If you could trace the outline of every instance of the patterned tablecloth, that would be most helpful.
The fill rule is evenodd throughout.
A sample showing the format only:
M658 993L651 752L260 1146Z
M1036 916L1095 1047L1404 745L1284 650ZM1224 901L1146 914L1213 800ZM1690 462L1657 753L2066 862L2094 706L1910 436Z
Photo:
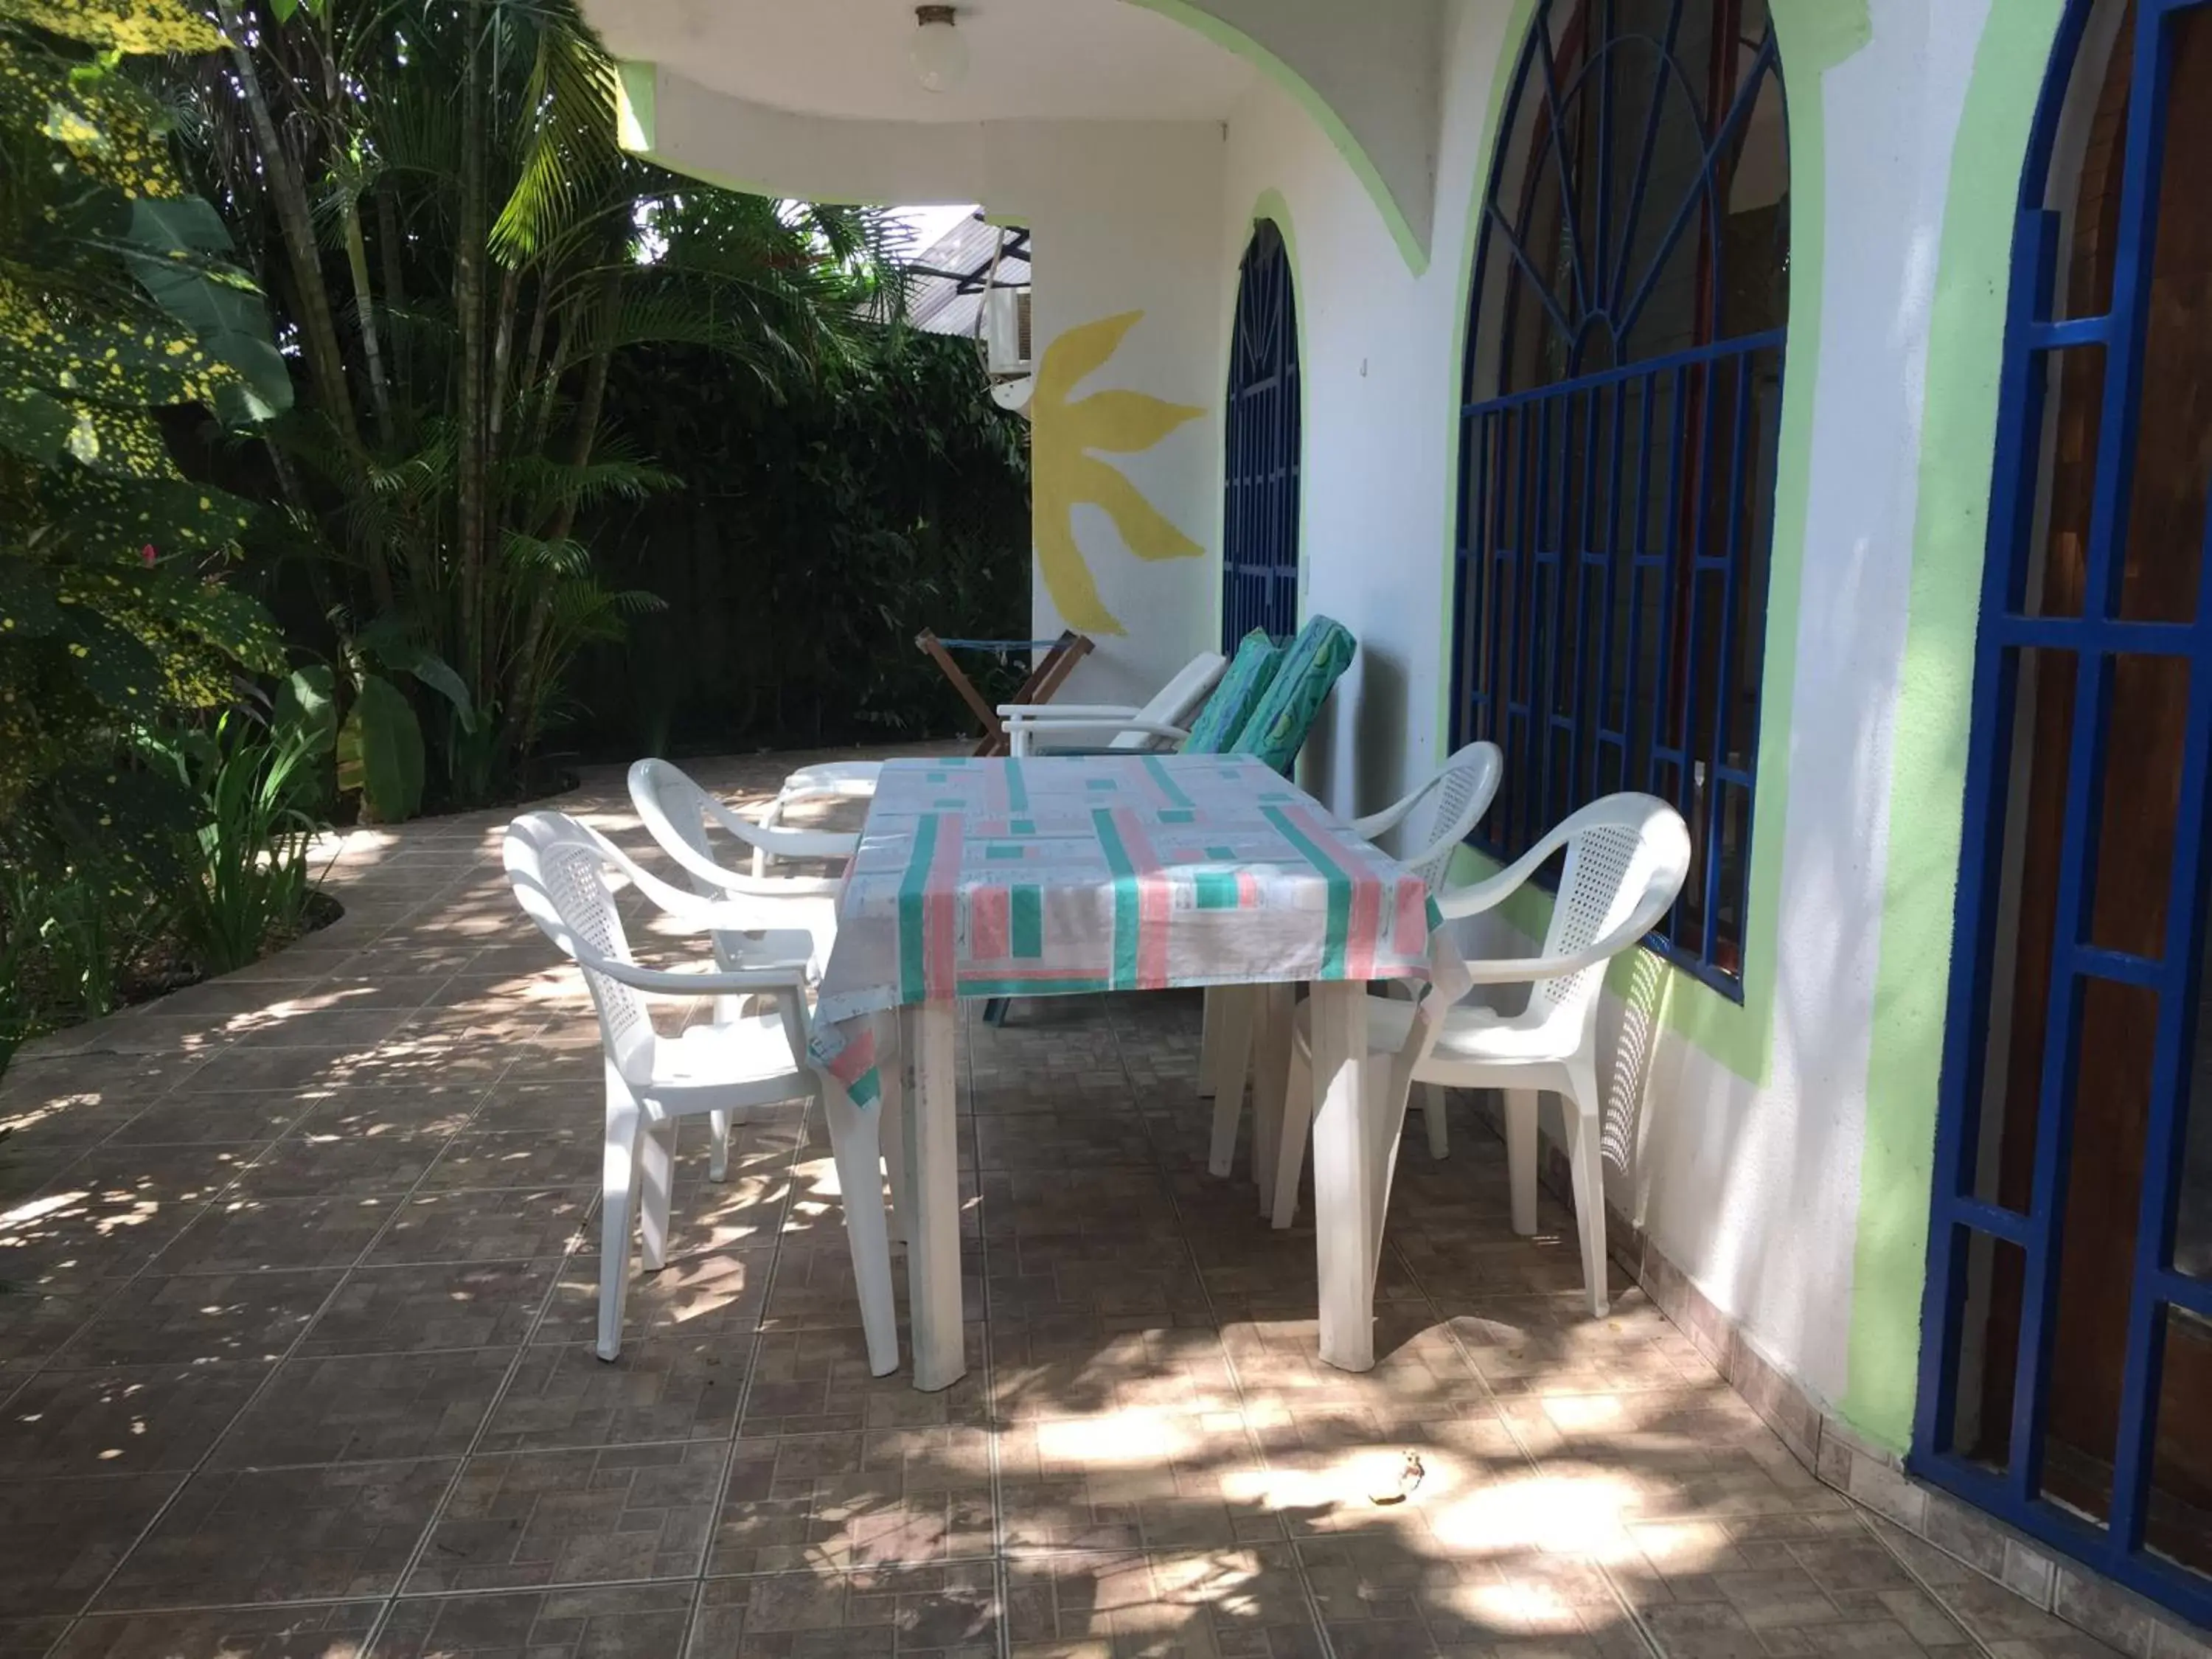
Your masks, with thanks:
M905 760L886 763L840 899L837 939L819 988L813 1055L865 1107L878 1098L873 1015L902 1005L959 997L1021 996L1242 983L1430 977L1435 912L1420 880L1255 758L1224 756L1121 756L1075 758Z

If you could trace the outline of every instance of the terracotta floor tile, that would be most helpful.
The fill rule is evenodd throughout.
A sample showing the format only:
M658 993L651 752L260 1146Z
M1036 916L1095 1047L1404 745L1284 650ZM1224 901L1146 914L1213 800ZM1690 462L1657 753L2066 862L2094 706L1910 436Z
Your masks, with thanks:
M746 1437L830 1433L861 1430L980 1424L987 1419L988 1401L984 1379L983 1326L973 1321L965 1328L967 1373L950 1388L925 1395L912 1388L909 1355L899 1371L878 1378L870 1373L863 1334L856 1328L770 1333L760 1339L740 1431Z
M1134 1411L1093 1418L1061 1419L1015 1425L1000 1431L999 1444L1006 1548L1014 1554L1067 1550L1117 1551L1202 1548L1279 1541L1287 1535L1269 1474L1240 1413L1186 1414Z
M82 1607L145 1527L182 1484L182 1475L163 1474L60 1480L7 1480L0 1482L0 1618L75 1612Z
M898 1566L848 1572L827 1571L708 1580L685 1659L994 1659L999 1651L1000 1605L993 1570L987 1563L941 1566Z
M501 1454L470 1460L404 1589L409 1592L471 1590L692 1576L698 1571L721 1481L726 1448L718 1442L690 1442L568 1452Z
M204 1612L104 1614L82 1620L54 1655L54 1659L358 1659L364 1641L384 1603L368 1600L300 1607L240 1607Z
M506 1375L514 1351L501 1348L448 1352L293 1358L278 1368L267 1389L239 1419L216 1449L210 1467L224 1469L374 1461L453 1455L467 1450Z
M414 1262L459 1261L526 1259L561 1255L582 1228L597 1199L596 1184L465 1193L416 1193L395 1208L389 1227L364 1260L363 1266L374 1267Z
M989 1558L994 1547L990 1434L976 1428L914 1428L855 1433L740 1439L715 1522L707 1571L711 1574L770 1572L812 1566L842 1568Z
M1230 1656L1265 1656L1265 1659L1307 1659L1322 1652L1294 1554L1287 1545L1016 1561L1009 1564L1006 1620L1012 1653L1024 1659L1056 1659L1060 1656L1172 1654L1182 1659L1229 1659Z
M298 1352L303 1356L421 1352L439 1349L490 1348L521 1343L561 1261L556 1258L527 1261L434 1263L356 1268L308 1332Z
M644 1587L565 1589L399 1601L366 1659L508 1659L526 1654L532 1659L670 1659L682 1650L696 1587L685 1583Z
M100 1611L381 1595L392 1590L457 1467L453 1459L359 1462L301 1469L209 1471L192 1477L153 1530L131 1553L96 1604Z
M0 1407L0 1472L16 1478L190 1470L217 1441L270 1373L269 1365L240 1363L204 1364L172 1361L158 1364L117 1365L86 1370L48 1368L31 1378Z
M398 1206L393 1197L264 1198L234 1193L210 1206L161 1252L155 1272L165 1274L191 1273L240 1274L268 1270L349 1267L379 1234Z
M55 1362L61 1366L132 1365L229 1359L272 1362L283 1357L343 1277L340 1270L307 1270L222 1275L143 1275L124 1288L88 1323Z
M717 1340L750 1340L758 1328L775 1252L770 1244L745 1249L671 1255L663 1268L651 1273L641 1271L633 1261L624 1314L624 1341L668 1334L698 1342ZM588 1340L597 1333L599 1257L595 1250L568 1261L546 1314L533 1340L541 1342Z
M587 1343L534 1346L525 1351L514 1377L490 1414L481 1451L573 1449L692 1439L724 1440L732 1434L753 1356L750 1341L702 1341L665 1337L629 1340L617 1362L600 1361Z

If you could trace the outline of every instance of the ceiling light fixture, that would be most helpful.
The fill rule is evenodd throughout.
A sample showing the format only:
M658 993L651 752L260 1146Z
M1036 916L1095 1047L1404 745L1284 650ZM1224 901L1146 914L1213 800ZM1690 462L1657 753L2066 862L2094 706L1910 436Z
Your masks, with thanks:
M916 27L908 47L909 62L922 87L933 93L945 93L964 82L969 64L967 45L956 30L956 7L949 4L925 4L915 6Z

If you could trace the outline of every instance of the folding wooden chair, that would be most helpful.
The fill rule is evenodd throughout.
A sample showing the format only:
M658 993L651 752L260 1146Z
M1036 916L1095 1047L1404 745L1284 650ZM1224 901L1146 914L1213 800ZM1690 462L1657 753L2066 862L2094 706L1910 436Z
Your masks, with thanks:
M1067 629L1054 640L1010 641L969 639L942 639L926 629L915 640L918 647L930 656L981 723L983 735L972 752L977 757L1008 755L1012 745L994 706L982 696L950 653L952 649L988 650L1003 658L1015 651L1043 651L1043 655L1009 702L1023 704L1048 704L1079 661L1094 647L1088 637Z

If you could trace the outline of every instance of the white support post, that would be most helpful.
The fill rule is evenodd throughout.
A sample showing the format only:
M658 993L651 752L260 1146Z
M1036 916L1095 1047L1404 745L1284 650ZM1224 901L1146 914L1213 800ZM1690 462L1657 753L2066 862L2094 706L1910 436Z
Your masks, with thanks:
M915 1199L908 1253L915 1388L928 1393L957 1382L966 1370L962 1314L957 1102L957 1002L933 1001L905 1011L907 1048L913 1064L914 1088L905 1114L906 1163Z
M1325 1362L1347 1370L1367 1371L1374 1364L1372 1308L1376 1215L1381 1184L1376 1178L1377 1137L1372 1119L1376 1091L1368 1087L1366 987L1358 981L1319 981L1313 985L1310 1008L1315 1106L1313 1146L1321 1356Z

